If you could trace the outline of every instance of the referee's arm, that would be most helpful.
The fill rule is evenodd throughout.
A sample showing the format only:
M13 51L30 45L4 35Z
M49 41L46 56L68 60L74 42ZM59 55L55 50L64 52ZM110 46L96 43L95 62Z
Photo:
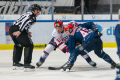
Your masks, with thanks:
M20 32L21 32L26 29L24 28L27 28L27 30L26 30L28 33L28 26L30 26L29 22L30 24L31 20L30 22L30 16L26 16L22 21L22 22L19 28Z

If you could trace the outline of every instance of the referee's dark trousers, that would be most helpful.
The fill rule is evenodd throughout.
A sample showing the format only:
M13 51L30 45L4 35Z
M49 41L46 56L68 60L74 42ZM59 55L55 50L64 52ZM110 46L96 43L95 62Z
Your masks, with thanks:
M13 36L13 32L19 31L19 27L16 25L12 25L9 30L9 33L12 38L13 41L15 45L14 44L13 57L13 63L19 63L21 59L23 48L24 47L25 47L24 50L24 64L30 64L32 59L33 45L33 43L30 36L29 36L27 32L24 31L22 32L21 33L16 39L16 36Z

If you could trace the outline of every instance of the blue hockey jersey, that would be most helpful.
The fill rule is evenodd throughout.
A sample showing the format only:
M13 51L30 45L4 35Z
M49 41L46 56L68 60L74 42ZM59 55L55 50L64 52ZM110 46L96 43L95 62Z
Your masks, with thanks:
M81 43L86 42L99 35L98 34L98 33L94 31L94 30L98 28L97 27L93 22L87 22L89 23L79 24L78 27L74 27L72 30L70 35L69 36L68 45L68 49L70 53L75 53L79 55L79 54L75 49L76 43L78 43L83 44ZM93 31L88 30L91 29L93 30Z

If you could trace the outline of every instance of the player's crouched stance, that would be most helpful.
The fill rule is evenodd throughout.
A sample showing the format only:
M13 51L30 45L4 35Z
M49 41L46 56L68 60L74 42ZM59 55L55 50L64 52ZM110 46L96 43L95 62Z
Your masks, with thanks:
M115 68L116 64L110 57L110 56L103 51L102 43L102 39L101 41L100 36L102 35L98 30L98 29L93 22L87 22L89 23L85 23L81 25L78 25L78 27L74 27L74 28L71 26L73 25L69 25L63 29L65 30L67 35L69 36L68 45L68 49L70 53L70 56L67 63L67 66L63 68L64 71L68 71L71 70L71 69L74 64L74 62L75 62L78 55L79 54L85 55L86 54L93 50L94 50L95 54L100 58L101 58L110 64L111 64L111 68ZM78 42L82 45L80 46L76 48L75 49L75 44ZM91 32L88 30L90 29L94 30ZM73 28L72 30L71 32L70 30L72 27Z
M39 14L41 10L40 6L36 4L33 4L31 7L31 12L28 12L21 15L19 19L16 20L10 28L9 30L10 36L11 36L13 41L15 45L14 44L13 57L13 70L15 70L21 68L23 69L24 67L24 71L34 71L35 67L35 66L30 65L32 58L33 47L33 43L31 39L31 32L29 32L29 30L31 26L32 25L36 22L36 18ZM24 65L20 63L19 63L21 59L23 47L25 47L24 50Z
M37 67L40 67L45 61L48 56L49 56L50 52L51 52L57 48L58 46L60 50L64 53L69 52L67 49L67 44L66 44L68 41L68 37L65 32L64 30L64 26L70 24L73 26L77 26L78 25L75 21L71 21L67 23L64 23L60 20L56 20L54 24L55 29L54 30L52 34L53 39L52 37L52 39L46 47L42 54L42 55L37 63L36 62ZM91 66L95 67L96 65L97 64L93 61L92 60L89 56L88 54L84 54L86 55L81 55Z

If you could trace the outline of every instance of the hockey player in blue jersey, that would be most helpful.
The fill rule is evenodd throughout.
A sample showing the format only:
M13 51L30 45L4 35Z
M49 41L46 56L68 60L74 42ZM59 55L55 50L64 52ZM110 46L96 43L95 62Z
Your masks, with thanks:
M116 25L115 30L115 35L117 46L117 54L120 60L120 8L118 12L119 12L119 23ZM116 67L116 72L117 76L115 80L120 80L120 64L117 64Z
M74 29L72 25L68 25L67 27L64 27L64 29L66 32L66 33L69 37L68 43L68 47L67 49L69 50L70 54L70 56L67 63L67 66L63 68L64 70L69 71L72 67L73 66L75 61L76 61L76 59L79 54L84 55L88 53L93 50L94 50L95 54L100 58L101 58L110 64L111 64L111 68L115 68L116 63L110 58L110 56L103 51L102 40L100 38L101 34L102 35L98 30L98 29L94 23L92 22L87 22L89 23L79 24L78 27L74 27ZM78 42L82 45L80 46L76 48L75 49L75 44ZM92 32L89 31L89 29L92 29Z
M116 25L115 30L115 35L117 46L117 53L119 57L120 60L120 20L119 23Z

